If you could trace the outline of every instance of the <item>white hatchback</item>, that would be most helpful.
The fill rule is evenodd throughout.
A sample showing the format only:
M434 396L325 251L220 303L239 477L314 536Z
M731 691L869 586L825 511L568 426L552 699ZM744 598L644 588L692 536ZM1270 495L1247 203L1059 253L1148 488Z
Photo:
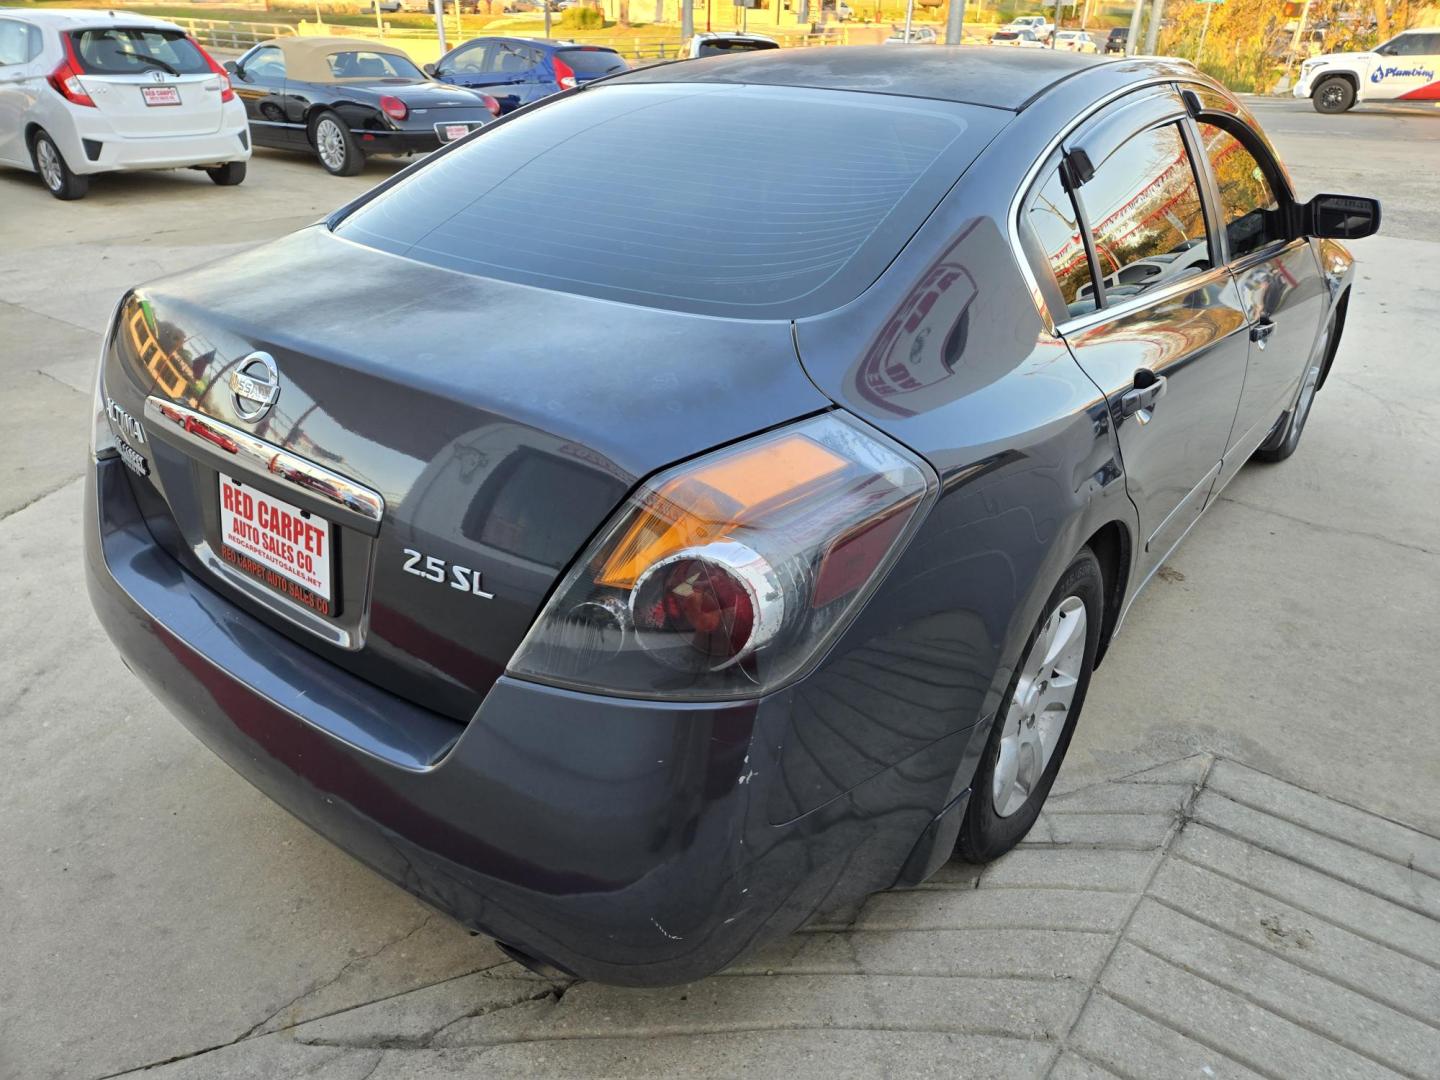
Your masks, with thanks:
M230 86L226 72L177 25L132 13L73 9L43 10L0 7L0 164L36 171L56 198L75 199L87 194L90 174L113 171L182 168L203 168L218 185L241 183L251 151L246 112Z

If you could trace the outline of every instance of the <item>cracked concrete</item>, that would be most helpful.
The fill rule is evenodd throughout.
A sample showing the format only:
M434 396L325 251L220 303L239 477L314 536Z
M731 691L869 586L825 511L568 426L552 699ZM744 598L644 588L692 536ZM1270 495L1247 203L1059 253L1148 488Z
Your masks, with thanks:
M1307 191L1355 189L1387 198L1385 236L1355 245L1362 262L1351 326L1299 453L1280 468L1247 468L1137 605L1096 681L1054 799L1026 846L989 870L947 865L924 889L886 894L776 945L694 988L638 993L544 982L340 854L255 793L185 734L119 663L89 613L80 574L78 482L89 410L88 370L103 322L123 286L288 231L384 177L389 165L340 181L302 160L262 153L245 186L222 190L191 174L111 178L80 204L57 204L27 178L0 172L6 245L0 260L0 390L14 422L0 428L0 604L0 1077L103 1077L163 1063L145 1076L405 1078L482 1071L487 1075L1045 1076L1433 1075L1440 999L1440 939L1435 923L1440 737L1424 685L1440 598L1440 456L1431 424L1440 396L1434 281L1440 278L1436 171L1422 200L1411 195L1440 134L1434 117L1383 117L1396 145L1356 136L1363 157L1409 163L1403 183L1379 168L1358 178L1329 152L1324 118L1265 102L1263 116Z

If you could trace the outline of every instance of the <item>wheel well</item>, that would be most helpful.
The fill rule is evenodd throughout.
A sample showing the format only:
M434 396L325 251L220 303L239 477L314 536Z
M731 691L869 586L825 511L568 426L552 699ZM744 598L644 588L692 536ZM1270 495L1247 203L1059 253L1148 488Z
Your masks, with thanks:
M1316 387L1317 392L1324 385L1338 348L1345 324L1350 294L1348 287L1341 296L1336 305L1336 323L1327 346L1327 353L1323 361L1323 366Z
M1122 607L1127 585L1131 556L1131 538L1125 526L1120 521L1111 521L1094 533L1086 542L1100 564L1104 583L1105 610L1102 619L1101 634L1095 660L1097 668L1106 652Z
M1349 82L1358 97L1359 87L1358 77L1352 72L1342 71L1326 72L1317 79L1312 89L1311 97L1313 97L1317 88L1330 78L1340 78Z
M43 129L41 125L31 121L24 130L24 138L26 147L30 149L33 155L33 146L35 138Z

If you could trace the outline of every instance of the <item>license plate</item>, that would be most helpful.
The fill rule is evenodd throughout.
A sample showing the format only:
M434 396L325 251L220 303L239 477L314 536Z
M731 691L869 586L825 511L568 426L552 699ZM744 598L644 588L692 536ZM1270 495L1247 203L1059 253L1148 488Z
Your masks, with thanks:
M462 138L469 133L470 129L469 125L465 124L446 124L442 126L442 140L446 142L451 142Z
M177 105L181 104L178 88L171 86L160 86L158 87L142 87L142 96L147 106L166 106Z
M326 615L333 614L332 593L333 529L328 521L220 473L218 477L222 549L226 561L268 585L277 592Z

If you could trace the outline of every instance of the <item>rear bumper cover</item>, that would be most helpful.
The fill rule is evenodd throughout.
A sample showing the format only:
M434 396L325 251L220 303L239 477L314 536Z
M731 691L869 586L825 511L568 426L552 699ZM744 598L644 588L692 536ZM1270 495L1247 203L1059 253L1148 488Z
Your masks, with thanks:
M222 122L217 130L206 134L137 138L119 136L105 117L93 109L70 108L68 112L74 123L56 123L45 126L59 145L68 165L76 174L92 174L104 172L180 168L248 160L251 156L247 123L243 109L237 101L224 105ZM92 159L85 151L83 140L100 142L100 156Z
M956 806L954 765L969 732L956 732L921 752L791 822L773 825L766 814L768 788L786 782L779 752L792 713L789 693L740 704L673 705L582 695L502 677L467 726L431 715L331 666L255 620L193 578L155 544L137 510L121 464L112 459L90 469L86 497L87 579L94 609L128 664L197 737L260 790L342 848L464 924L582 977L618 984L653 985L690 981L721 969L754 942L791 931L818 909L846 903L893 883L941 805Z

